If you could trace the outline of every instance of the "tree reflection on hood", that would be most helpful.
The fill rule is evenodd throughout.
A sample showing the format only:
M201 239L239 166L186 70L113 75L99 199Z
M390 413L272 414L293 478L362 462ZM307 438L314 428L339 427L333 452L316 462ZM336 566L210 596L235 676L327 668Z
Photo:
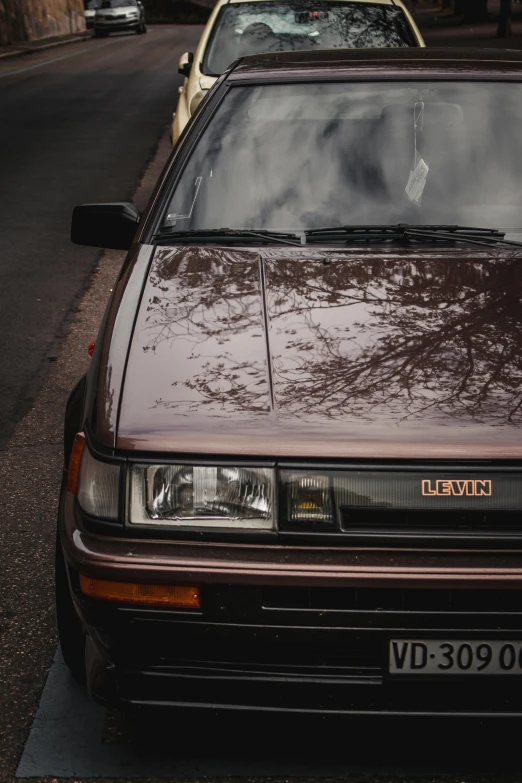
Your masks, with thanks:
M521 423L522 339L521 316L522 278L520 254L474 252L473 256L427 252L421 261L410 251L381 255L336 251L325 253L274 249L238 251L209 248L163 248L158 252L149 278L155 293L149 301L140 339L144 351L162 352L166 345L188 353L195 373L172 380L178 390L172 399L163 399L157 403L180 411L194 405L207 407L209 414L229 416L239 412L266 413L272 405L279 417L374 420L387 417L392 425L408 420L456 418L496 425ZM235 355L236 340L255 342L264 336L259 258L264 270L271 374L264 353L251 358ZM191 401L184 400L179 388L191 390Z

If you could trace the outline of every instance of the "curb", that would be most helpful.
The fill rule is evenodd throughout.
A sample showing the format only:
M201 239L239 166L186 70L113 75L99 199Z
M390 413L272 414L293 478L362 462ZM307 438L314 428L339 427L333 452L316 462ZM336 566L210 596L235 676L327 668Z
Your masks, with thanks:
M0 60L23 55L31 54L62 46L69 44L78 43L92 38L91 32L86 32L75 37L51 42L51 43L39 45L24 45L7 52L0 53Z

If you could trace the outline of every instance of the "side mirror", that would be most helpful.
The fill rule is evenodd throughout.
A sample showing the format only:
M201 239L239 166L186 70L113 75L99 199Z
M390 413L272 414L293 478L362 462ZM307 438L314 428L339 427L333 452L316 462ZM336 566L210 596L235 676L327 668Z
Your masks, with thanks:
M111 249L128 250L131 245L135 235L140 217L139 211L131 203L106 203L102 204L88 204L75 207L73 211L71 230L71 241L76 244Z
M181 55L178 66L178 73L186 77L190 75L191 68L194 60L194 54L191 52L186 52Z

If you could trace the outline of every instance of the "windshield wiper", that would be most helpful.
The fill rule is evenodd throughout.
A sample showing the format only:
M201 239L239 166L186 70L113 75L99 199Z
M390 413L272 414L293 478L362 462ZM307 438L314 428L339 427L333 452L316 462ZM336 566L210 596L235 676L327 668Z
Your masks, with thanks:
M253 239L262 240L268 243L281 244L286 244L296 246L300 246L301 242L296 234L264 230L247 230L224 228L219 229L168 231L157 232L153 237L153 242L169 244L173 242L186 243L197 243L218 242L221 240L229 240L233 239L238 240Z
M335 226L310 230L305 232L306 243L328 239L339 241L345 240L382 241L397 239L402 239L418 241L456 242L491 247L500 244L521 247L522 243L505 239L505 233L495 229L459 226L459 225L420 225L415 224L371 225Z

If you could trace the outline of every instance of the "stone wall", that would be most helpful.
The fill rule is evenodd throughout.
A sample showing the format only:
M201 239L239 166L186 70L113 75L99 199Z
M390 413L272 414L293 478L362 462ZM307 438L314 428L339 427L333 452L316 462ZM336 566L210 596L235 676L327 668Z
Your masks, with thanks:
M83 0L0 0L0 45L10 45L47 37L81 32L85 30L85 21L83 7Z

